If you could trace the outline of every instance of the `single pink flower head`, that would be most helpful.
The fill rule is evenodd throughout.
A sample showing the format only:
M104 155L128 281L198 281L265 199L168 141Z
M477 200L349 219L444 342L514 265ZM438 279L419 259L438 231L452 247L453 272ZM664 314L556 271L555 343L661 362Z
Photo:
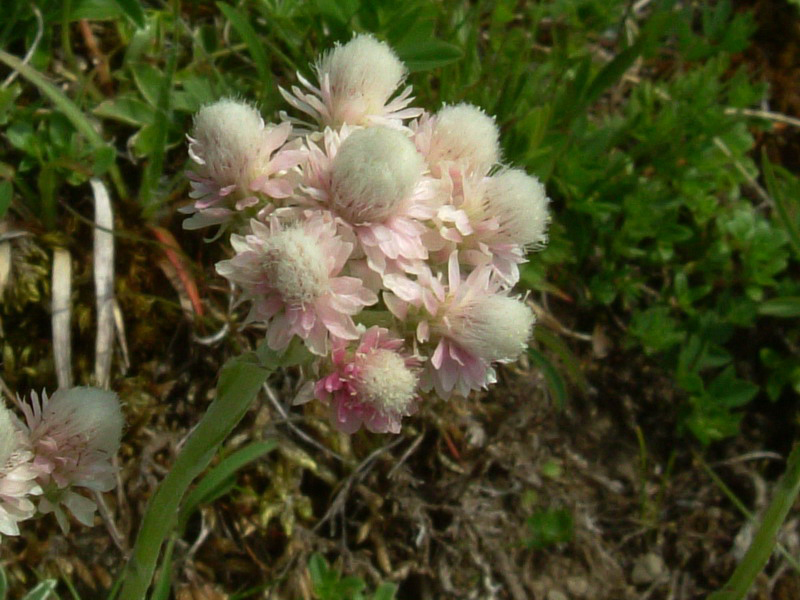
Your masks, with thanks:
M418 360L401 352L403 341L391 335L388 330L375 326L366 331L354 352L349 352L345 343L338 343L332 353L333 372L317 382L315 388L316 397L329 406L331 422L341 431L350 434L358 430L362 424L370 431L378 433L400 433L401 418L415 412L418 399L416 367L420 364Z
M423 236L427 229L422 221L430 218L437 212L430 179L422 176L424 162L408 137L399 131L379 126L371 128L345 132L344 137L327 128L319 144L312 143L309 150L309 160L306 166L303 190L311 203L318 208L331 211L343 226L352 231L372 270L381 275L415 270L418 263L428 258L427 249Z
M442 237L458 247L460 258L464 263L476 266L491 264L494 270L508 286L513 286L519 278L519 264L525 262L526 251L542 249L547 244L547 230L550 220L547 197L543 186L538 180L519 169L508 169L489 177L466 176L458 173L445 175L442 182L450 193L450 202L438 208L436 220Z
M394 99L390 99L406 77L406 68L388 45L367 34L362 34L343 45L337 45L322 56L315 66L319 87L314 85L298 74L301 83L308 91L293 87L291 94L282 89L280 91L286 101L294 107L312 117L319 125L337 128L344 124L366 126L378 124L400 128L403 120L418 116L423 112L419 109L407 108L412 100L410 86Z
M44 392L40 401L36 393L32 393L30 404L18 401L24 414L32 449L35 455L34 465L43 473L39 478L45 494L38 507L42 513L54 512L63 530L69 530L69 521L60 505L65 505L82 524L91 526L96 507L93 501L75 492L73 488L82 487L99 492L111 490L116 486L116 470L111 461L119 449L124 421L116 394L93 387L78 387L66 390L60 388L49 399Z
M234 258L216 263L217 272L242 287L246 299L253 299L253 304L248 321L268 322L267 342L274 351L286 348L294 335L299 336L314 354L326 355L329 335L341 339L358 339L358 333L351 317L367 306L377 302L377 296L355 277L339 276L354 246L337 236L335 222L327 215L317 213L308 216L300 223L283 228L275 215L268 226L256 220L251 221L251 234L245 236L231 235L231 242L237 253Z
M189 137L189 155L196 164L195 170L188 173L192 188L189 196L196 201L180 210L192 216L183 223L184 229L196 229L226 222L238 211L257 205L261 202L253 192L259 192L274 199L286 198L292 194L295 181L286 172L305 160L305 154L293 144L284 145L291 132L291 124L266 125L257 110L248 104L230 99L226 99L201 108L195 117L193 133Z
M484 175L500 160L499 131L493 118L487 115L479 108L473 105L463 104L444 106L436 115L423 117L417 125L415 141L419 150L426 158L432 174L437 177L451 169L473 174Z
M500 282L493 278L491 267L485 266L475 268L466 279L461 279L457 253L452 252L448 265L448 285L445 292L438 288L426 296L424 306L433 318L421 321L417 333L420 342L433 341L436 345L420 382L425 390L435 388L441 398L448 398L453 391L465 397L470 391L484 388L495 380L492 363L514 361L525 348L535 320L532 311L522 302L506 295L500 289Z
M42 494L42 490L37 481L40 471L32 462L33 456L24 433L15 424L15 419L8 408L0 401L0 534L10 536L20 534L18 523L34 516L36 508L29 496Z

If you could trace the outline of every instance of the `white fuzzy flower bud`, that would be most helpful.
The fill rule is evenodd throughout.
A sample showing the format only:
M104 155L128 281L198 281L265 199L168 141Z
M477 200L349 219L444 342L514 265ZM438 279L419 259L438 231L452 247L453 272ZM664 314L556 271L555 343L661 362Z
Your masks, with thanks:
M499 131L493 118L487 115L480 109L473 105L464 103L456 105L443 107L436 115L430 142L430 146L427 159L435 176L440 172L440 162L456 162L461 164L467 172L486 174L492 166L500 160Z
M499 233L507 237L510 242L527 247L540 247L546 244L547 238L546 230L550 221L548 206L549 201L544 187L537 179L518 169L510 169L487 179L484 198L487 212L498 220L500 226Z
M391 350L383 349L378 349L366 355L359 365L362 369L360 379L355 383L360 398L378 408L393 411L405 411L417 396L417 375L405 365L405 360L399 354Z
M69 452L71 448L76 452L98 452L110 456L116 454L119 448L124 420L116 394L93 387L78 387L67 390L59 390L51 397L44 410L42 420L44 431L36 431L37 436L48 435L62 446L62 452Z
M313 302L329 289L328 265L327 260L318 242L298 226L275 234L264 241L264 256L262 264L269 285L276 289L285 301L290 304L307 304Z
M332 99L334 104L333 125L337 126L346 123L353 125L362 125L367 116L381 114L387 101L401 83L406 74L406 68L389 46L369 35L362 35L355 36L350 42L330 50L322 57L317 67L321 79L327 75L329 79Z
M262 158L265 124L258 111L248 104L230 99L225 99L201 108L195 117L190 150L195 160L203 166L204 174L222 186L235 185L242 190L248 190L251 182L258 174L257 170Z
M444 333L469 352L489 362L515 360L526 347L535 319L534 315L530 308L522 302L507 296L494 294L475 298L470 302L458 307L446 316L447 329Z
M405 199L409 197L422 172L423 160L410 140L401 132L383 127L374 127L353 132L342 144L333 162L331 180L331 200L336 211L349 222L354 224L382 222L396 212Z

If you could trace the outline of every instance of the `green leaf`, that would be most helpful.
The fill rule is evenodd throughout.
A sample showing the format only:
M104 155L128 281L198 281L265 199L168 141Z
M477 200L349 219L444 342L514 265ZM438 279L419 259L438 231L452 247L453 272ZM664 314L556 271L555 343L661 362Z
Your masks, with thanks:
M568 398L566 388L566 384L560 373L550 360L537 350L529 348L528 355L531 361L542 371L552 399L555 404L559 409L563 408Z
M107 0L73 0L72 8L69 14L70 21L85 20L109 20L119 18L123 13L121 7L115 2L110 2Z
M792 318L800 316L800 297L778 297L763 302L759 305L758 310L759 314L767 316L771 316L785 318Z
M149 63L133 63L130 67L135 82L140 92L147 103L154 107L158 107L159 96L163 82L163 72Z
M273 85L272 76L269 67L268 57L264 46L247 18L234 8L223 2L217 2L217 5L247 46L249 52L257 70L262 89L266 94L273 90Z
M145 28L146 22L144 12L139 0L113 0L117 5L131 21L135 24L137 28L141 29Z
M5 571L1 565L0 567L0 600L6 600L8 591L8 585L7 576Z
M378 586L373 596L373 600L394 600L398 589L398 585L388 582L384 582Z
M455 45L435 38L433 21L425 21L410 31L395 47L398 56L406 65L410 72L416 72L434 69L460 60L463 56L462 49Z
M327 563L322 555L318 553L315 553L310 557L308 566L312 584L315 588L324 584L326 575L328 570L328 567Z
M97 132L93 125L79 108L44 76L29 65L24 63L14 56L0 49L0 61L19 72L21 76L37 87L42 94L48 97L57 108L70 120L77 130L85 136L94 147L106 146L107 144Z
M757 394L759 390L758 386L748 381L738 378L732 365L730 365L708 385L707 392L708 396L714 401L728 408L733 408L741 406L747 403Z
M327 17L335 21L340 25L347 26L360 7L360 0L315 0L317 10L322 17Z
M41 582L25 595L22 600L45 600L53 596L58 597L54 590L58 583L56 579L49 579Z
M155 119L155 109L138 99L126 96L121 96L112 100L107 100L100 103L94 110L94 114L100 117L115 120L139 127L152 124Z
M2 181L0 184L0 221L4 218L7 212L11 202L13 194L13 187L10 181ZM2 600L2 596L0 596L0 600Z
M204 477L187 497L181 509L179 530L184 528L187 520L192 513L202 504L211 502L221 496L220 491L229 489L226 484L235 478L236 473L250 463L260 458L274 449L278 445L274 439L261 442L255 442L233 453L225 458Z
M566 509L555 509L552 508L535 512L526 521L530 536L523 543L528 547L534 549L542 549L553 545L570 541L573 534L573 518L571 512Z

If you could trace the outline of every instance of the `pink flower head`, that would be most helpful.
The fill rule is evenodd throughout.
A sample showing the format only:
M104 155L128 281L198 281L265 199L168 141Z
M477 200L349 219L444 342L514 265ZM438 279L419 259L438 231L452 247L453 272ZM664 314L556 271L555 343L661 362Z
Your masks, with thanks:
M430 293L420 295L420 302L432 317L428 320L420 319L417 331L418 340L424 343L432 340L436 345L421 379L421 387L426 390L435 389L440 397L447 398L454 392L465 397L471 390L484 388L496 379L492 363L514 361L525 348L534 322L533 313L525 304L500 292L500 282L493 278L491 269L487 266L475 268L466 279L461 279L457 253L453 251L448 263L448 285L446 291L436 279L428 283ZM405 310L403 302L396 299L386 303L394 312Z
M463 103L456 105L445 106L433 116L426 114L415 124L415 143L427 161L431 172L436 178L449 171L481 175L485 175L500 160L499 131L494 119L475 106Z
M96 505L93 501L73 491L77 486L100 492L112 489L116 484L116 468L110 463L119 448L124 420L116 394L91 387L79 387L66 390L57 390L50 399L43 391L41 400L32 392L30 404L17 400L24 414L30 440L35 457L34 464L41 472L40 480L45 494L38 507L42 513L54 512L62 530L69 531L69 520L60 505L64 505L83 524L91 526Z
M519 264L525 262L526 251L543 248L547 240L547 227L549 223L548 200L543 186L537 179L518 169L508 169L489 177L466 176L460 173L444 175L443 182L449 186L451 202L440 207L435 220L440 225L439 234L451 244L451 249L457 245L461 260L465 263L474 266L489 264L508 286L513 286L519 278Z
M10 536L20 534L18 523L34 516L36 508L29 496L42 494L42 490L36 480L41 471L32 463L33 456L23 432L15 424L15 419L8 408L0 402L0 534Z
M329 336L346 340L358 339L358 333L351 317L360 312L363 307L377 302L377 296L355 277L339 276L354 246L336 235L336 224L330 216L322 213L308 214L302 222L284 229L274 214L268 226L256 220L251 220L251 234L245 236L231 235L231 242L237 254L234 258L216 263L217 272L242 287L246 298L254 301L248 320L268 322L267 339L269 347L275 350L285 350L294 334L303 339L311 352L320 355L327 354Z
M342 432L352 434L363 425L370 431L378 433L400 433L401 418L414 413L418 399L416 367L420 364L417 359L401 353L403 340L392 336L387 329L374 326L365 332L354 352L348 352L345 343L338 342L333 350L331 358L334 371L316 383L315 396L329 406L331 422Z
M369 35L356 35L349 43L337 46L322 56L315 66L319 87L315 86L298 73L298 77L306 92L293 85L291 94L280 88L281 94L289 104L313 118L320 126L337 128L343 124L365 126L378 124L393 127L401 127L403 120L416 117L423 113L421 109L407 108L412 100L410 86L406 87L400 95L390 101L391 97L406 77L406 68L389 46Z
M227 222L237 212L262 203L253 192L260 192L273 199L287 198L292 194L295 183L291 174L287 172L305 160L305 155L297 144L285 144L291 132L291 123L267 126L257 111L248 104L232 100L223 100L204 107L196 114L193 134L189 137L189 155L196 164L196 171L188 171L192 189L189 196L195 200L191 205L181 208L181 212L193 215L182 224L185 229L196 229Z
M415 272L418 264L427 258L427 249L423 237L427 230L422 221L435 215L436 208L430 180L422 177L423 161L408 137L399 132L381 126L349 132L345 137L327 130L323 136L324 149L316 146L310 150L303 190L316 205L334 213L340 222L354 233L371 269L382 275L389 273Z

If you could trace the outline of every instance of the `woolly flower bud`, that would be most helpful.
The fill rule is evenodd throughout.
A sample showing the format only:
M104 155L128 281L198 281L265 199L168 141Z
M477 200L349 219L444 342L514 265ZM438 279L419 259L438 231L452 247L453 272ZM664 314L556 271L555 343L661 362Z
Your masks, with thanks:
M545 188L537 179L518 169L510 169L485 180L486 184L484 200L487 206L487 212L496 218L499 224L499 233L508 238L509 242L523 246L541 247L547 242L546 230L550 219Z
M475 298L457 307L447 315L447 335L464 349L488 362L515 360L525 348L531 333L535 318L530 308L518 300L504 295L494 294Z
M358 392L365 401L382 408L395 411L404 411L416 397L417 376L406 366L404 358L392 350L379 349L367 355L361 362L362 372L360 379L356 382L355 387Z
M120 447L123 421L118 399L114 393L90 387L78 387L67 390L57 390L50 399L44 393L40 402L36 394L32 394L31 405L21 403L29 431L29 436L36 458L36 465L44 472L40 478L45 494L39 506L41 513L54 512L63 531L69 531L69 522L60 504L69 509L82 524L92 525L95 502L72 491L72 487L83 487L97 491L108 491L116 485L111 459Z
M192 138L201 150L206 175L221 185L236 185L247 190L254 175L254 160L258 158L263 140L264 122L258 112L248 104L229 99L225 99L201 108L195 117Z
M285 230L270 237L264 242L263 267L266 278L287 303L299 305L311 303L329 290L328 263L318 242L298 226Z
M349 42L341 46L337 46L322 57L317 68L321 79L328 77L332 102L332 123L327 123L336 126L346 123L353 125L361 125L367 116L381 114L384 110L384 105L400 84L406 75L406 68L389 46L369 35L358 35Z
M19 535L18 523L32 517L37 510L28 496L41 494L42 490L35 480L40 472L31 463L32 455L27 448L22 432L17 429L12 420L11 412L0 401L0 535Z
M435 116L427 156L432 173L437 176L441 174L441 162L458 163L468 172L486 174L493 165L498 162L500 157L499 140L499 131L493 118L487 115L480 109L473 105L464 103L456 105L443 107Z
M405 199L409 197L422 172L424 162L412 142L404 135L398 131L382 127L374 127L354 132L343 142L332 164L331 185L332 204L340 215L352 224L383 221L397 212Z

